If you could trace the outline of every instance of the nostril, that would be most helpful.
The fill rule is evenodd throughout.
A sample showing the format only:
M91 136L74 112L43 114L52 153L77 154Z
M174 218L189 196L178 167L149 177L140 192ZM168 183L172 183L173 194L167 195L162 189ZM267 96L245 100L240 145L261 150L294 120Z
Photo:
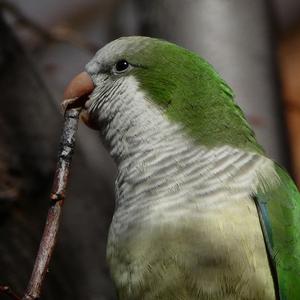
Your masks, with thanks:
M94 75L98 73L100 69L100 66L98 62L93 61L89 63L88 63L86 67L86 71L87 70L89 74L93 74Z

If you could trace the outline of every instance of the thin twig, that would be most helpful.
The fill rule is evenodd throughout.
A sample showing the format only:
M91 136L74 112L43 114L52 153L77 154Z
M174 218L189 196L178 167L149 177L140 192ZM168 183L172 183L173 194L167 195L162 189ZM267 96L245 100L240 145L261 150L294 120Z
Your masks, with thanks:
M40 295L42 286L48 267L56 241L62 210L62 208L65 197L66 188L70 171L70 166L75 144L75 135L77 130L80 111L81 110L72 108L65 111L65 120L63 132L61 139L57 166L52 191L50 198L51 202L43 235L35 263L31 278L27 287L27 290L22 300L29 300L38 299Z
M61 139L57 165L52 190L50 197L50 205L44 230L32 273L25 295L21 298L16 295L8 286L0 286L0 293L3 293L15 300L32 300L37 299L40 297L42 286L56 242L62 210L63 203L65 198L66 188L68 181L72 156L75 144L75 137L78 126L78 122L80 111L80 109L74 108L70 108L65 111L65 118L63 131Z

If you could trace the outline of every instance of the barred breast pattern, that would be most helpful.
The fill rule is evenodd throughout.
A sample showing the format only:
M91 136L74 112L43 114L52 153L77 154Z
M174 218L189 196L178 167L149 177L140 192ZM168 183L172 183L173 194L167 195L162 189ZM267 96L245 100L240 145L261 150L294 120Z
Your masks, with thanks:
M93 78L98 81L97 87L88 104L90 112L96 115L101 125L103 135L111 154L117 163L119 172L116 182L116 207L112 225L112 233L123 236L130 228L136 224L163 222L176 218L188 213L191 217L212 211L217 207L231 205L233 201L247 198L251 201L250 195L255 192L258 180L271 175L276 177L272 161L263 156L233 148L227 145L217 148L209 149L193 142L180 125L168 120L161 109L154 105L146 94L139 88L138 83L133 76L125 78L121 77L112 84L109 76L104 75Z

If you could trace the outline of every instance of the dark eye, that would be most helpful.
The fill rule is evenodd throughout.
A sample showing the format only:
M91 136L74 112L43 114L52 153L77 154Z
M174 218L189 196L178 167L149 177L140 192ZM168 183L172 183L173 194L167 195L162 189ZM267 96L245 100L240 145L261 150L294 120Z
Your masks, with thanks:
M125 60L120 60L116 63L115 68L117 72L120 72L124 71L129 67L129 63Z

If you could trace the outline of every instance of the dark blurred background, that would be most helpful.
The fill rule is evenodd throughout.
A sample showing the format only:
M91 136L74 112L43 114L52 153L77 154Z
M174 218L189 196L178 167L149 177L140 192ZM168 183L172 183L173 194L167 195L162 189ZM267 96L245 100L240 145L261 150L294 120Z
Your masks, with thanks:
M9 1L0 1L0 95L1 99L0 120L0 284L10 284L19 294L23 293L30 276L44 224L62 125L62 117L59 107L64 87L73 76L82 70L95 51L113 39L123 35L147 35L167 39L199 53L214 66L234 89L237 101L244 110L257 135L269 155L288 169L300 185L300 0L125 0L25 0ZM66 205L58 243L43 290L42 299L80 299L95 300L116 299L114 290L105 261L105 247L108 228L114 208L113 186L116 170L112 161L104 149L96 133L86 128L81 123ZM0 299L8 299L1 294Z

